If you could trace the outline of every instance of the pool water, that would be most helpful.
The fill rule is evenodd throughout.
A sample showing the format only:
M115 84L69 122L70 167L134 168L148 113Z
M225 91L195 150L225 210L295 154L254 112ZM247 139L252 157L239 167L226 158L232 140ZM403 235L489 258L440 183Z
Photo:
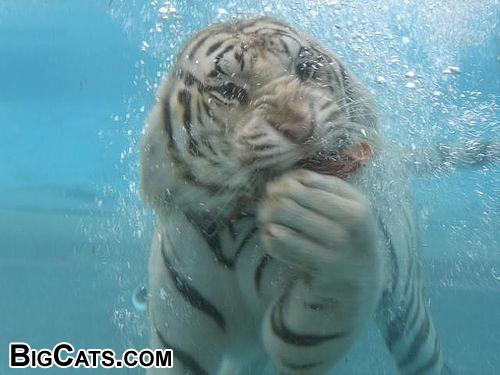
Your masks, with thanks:
M64 340L79 348L113 348L119 352L129 347L141 348L147 346L147 322L141 299L147 276L147 258L153 226L153 213L139 202L138 145L146 115L153 102L155 90L187 35L208 24L243 16L274 15L311 34L335 50L374 94L382 117L381 132L390 142L417 148L472 139L500 140L500 8L496 0L424 0L222 1L218 2L113 0L66 1L58 0L5 0L0 3L0 297L0 374L24 374L44 370L8 369L7 352L9 341L26 341L34 348L46 348ZM412 179L423 246L423 259L427 292L448 365L458 374L500 374L500 165L491 164L480 167ZM395 370L374 327L370 327L336 370L340 374L392 374ZM114 370L126 374L144 373L138 369ZM51 368L45 373L65 373L69 371ZM86 369L72 369L70 373L85 373ZM93 373L109 373L101 368Z

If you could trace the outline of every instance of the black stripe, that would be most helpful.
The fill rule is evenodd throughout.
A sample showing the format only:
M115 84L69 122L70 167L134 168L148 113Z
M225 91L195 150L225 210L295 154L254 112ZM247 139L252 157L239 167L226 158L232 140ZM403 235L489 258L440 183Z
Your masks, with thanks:
M437 334L434 343L434 351L432 357L425 363L419 367L414 371L413 371L411 375L418 375L425 374L430 371L430 370L435 368L438 363L440 356L441 351L440 350L439 340Z
M427 339L430 331L430 320L427 314L427 311L425 310L424 322L417 334L415 336L411 345L406 354L403 358L398 361L398 366L401 368L407 366L413 362L420 351L422 346Z
M202 141L204 146L209 150L212 155L217 156L218 156L218 154L214 149L208 138L204 137ZM219 165L219 163L214 160L210 159L213 165Z
M178 99L179 103L184 107L183 120L183 124L186 131L189 137L189 142L188 149L191 155L199 157L205 156L200 152L198 142L194 138L192 130L191 105L191 94L187 89L179 90Z
M327 108L333 104L333 102L331 101L325 101L327 102L320 107L320 111L324 111ZM339 109L335 109L335 111L339 112L341 112L337 110Z
M221 33L225 32L224 31L223 29L218 28L208 31L206 31L206 35L200 38L192 47L189 52L188 55L189 60L193 60L195 55L197 51L208 39L214 35ZM188 48L190 47L192 46L188 46Z
M408 321L409 315L412 310L416 300L418 296L415 291L416 287L415 285L411 290L410 300L402 310L398 311L398 315L396 317L393 321L389 323L387 332L385 340L388 348L391 352L393 350L395 345L401 338L404 334L409 332L408 327ZM418 315L418 304L416 314Z
M275 56L279 59L283 56L283 52L278 49L272 48L266 48L266 51Z
M213 319L216 324L224 331L226 325L224 317L214 305L206 299L193 287L189 284L188 280L178 273L167 257L164 247L162 246L161 252L162 254L163 260L170 276L176 288L186 301L194 307L208 316Z
M226 185L218 185L213 183L209 183L201 181L192 173L188 164L178 157L173 157L174 164L177 170L184 179L190 184L196 187L204 190L213 195L221 195L225 194L229 191Z
M335 304L335 300L331 299L330 301L322 302L318 302L312 303L304 302L304 307L310 310L316 311L320 311L328 309L331 309Z
M205 101L202 101L202 103L203 109L204 109L207 116L207 117L212 118L212 114L210 109L208 105Z
M224 57L225 53L226 53L234 48L234 46L232 45L230 45L223 51L215 57L214 62L214 68L216 72L222 75L228 76L228 73L227 73L221 68L219 64L221 59Z
M411 328L411 324L409 325L408 323L410 315L413 311L415 308L414 314L418 315L420 309L420 305L419 305L421 297L421 293L420 289L416 283L411 290L411 294L409 298L409 302L407 303L405 312L404 321L405 326L406 324L406 329L408 333L410 332Z
M417 307L416 307L411 319L407 322L406 323L406 330L408 334L412 331L416 324L420 315L420 309L422 308L424 309L424 313L425 315L426 311L423 299L422 291L417 286L417 289L416 294L417 292L416 299Z
M175 152L178 150L177 145L174 139L173 135L173 131L171 121L171 117L170 104L169 102L170 96L166 96L168 97L163 101L163 108L162 113L165 130L166 130L168 138L168 145L171 150Z
M202 119L201 105L200 104L201 100L199 97L196 103L197 108L197 112L196 117L197 115L197 121L199 125L203 126L205 125Z
M220 75L219 74L217 71L218 70L213 69L215 70L211 70L209 74L206 76L210 78L214 78Z
M319 366L322 365L322 362L313 362L301 364L297 364L286 362L285 360L281 359L280 361L283 366L291 370L305 370L314 368Z
M216 42L209 47L206 52L206 56L209 56L211 54L223 44L224 40L222 40L217 42Z
M228 191L227 186L214 184L201 181L192 173L189 165L179 156L179 150L174 138L172 126L170 102L171 94L170 94L163 100L162 113L165 130L167 134L167 144L171 153L172 160L176 169L183 178L192 185L202 189L214 195L220 195L224 194ZM185 93L179 92L177 99L186 109L186 103L190 102L190 93L184 88ZM190 112L188 114L184 113L184 123L189 129L191 125L189 121L191 115ZM206 103L202 100L203 107L207 112L207 113L210 118L210 110ZM200 85L202 84L193 76L192 78ZM191 133L190 136L192 138Z
M391 264L392 266L392 280L399 280L400 270L399 264L397 259L396 252L390 233L385 223L381 218L380 214L376 213L377 219L379 226L383 233L386 244L389 250ZM394 291L396 285L394 284L390 291L391 296Z
M216 72L216 76L220 75L227 76L228 74L223 71L219 64L219 60L217 56L214 65L214 71ZM214 72L213 74L215 74Z
M387 330L385 338L385 342L387 346L390 351L393 349L395 344L400 338L402 336L403 330L402 324L400 320L396 318L392 321L389 322L387 326Z
M181 350L177 347L166 341L165 339L157 327L155 325L155 333L158 337L161 342L162 346L167 349L172 349L174 354L175 359L180 361L184 366L188 370L194 374L199 375L208 375L208 372L201 367L198 362L185 352Z
M262 31L274 31L271 33L266 34L270 37L281 36L282 36L286 37L294 41L299 45L301 45L300 37L297 35L292 35L292 33L295 34L290 30L282 30L266 27L267 28L262 28L256 31L256 33L260 33Z
M424 301L422 301L422 295L419 291L417 294L417 306L415 310L414 314L411 320L412 321L407 322L406 331L409 335L413 330L418 321L419 316L420 318L421 308L425 309L424 310L424 315L426 312L426 310L424 305Z
M204 238L213 254L214 254L218 263L229 269L233 269L240 254L244 247L257 231L257 227L252 227L242 240L235 252L234 256L232 258L228 257L224 254L218 229L218 224L214 222L209 225L207 229L200 229L200 233Z
M221 56L219 58L219 61L224 55L233 50L235 46L233 45L235 44L232 44L228 46L217 56Z
M260 138L261 138L267 135L267 134L263 132L261 133L257 133L249 135L242 136L241 138L246 141L250 140L254 140Z
M342 332L328 335L306 334L299 334L292 331L287 327L284 321L284 307L286 299L288 295L288 291L284 293L271 312L271 326L273 333L285 343L297 346L315 346L323 343L329 341L341 338L346 336L346 333Z
M263 143L265 144L261 144L251 145L252 152L253 151L263 151L278 148L278 145L274 144L267 144Z
M240 64L240 71L243 71L244 67L244 51L240 51L242 52L234 52L234 57L236 61Z
M255 226L253 226L246 235L241 242L236 251L233 259L233 263L235 263L239 255L251 238L257 233L257 229L259 229Z
M204 238L210 249L215 256L217 261L218 262L227 267L229 267L228 263L229 263L222 250L222 246L218 229L218 225L214 222L205 230L200 230L200 232Z
M267 255L263 255L256 269L254 277L254 282L257 293L260 293L260 291L262 276L264 269L268 263L271 258L266 254Z
M197 82L197 81L196 77L192 74L191 73L187 73L184 80L185 85L188 87L192 86L193 84Z
M245 65L245 61L244 56L243 56L240 62L240 71L243 72Z
M280 43L282 46L285 52L285 54L289 55L290 53L289 47L288 47L287 43L280 38L279 39Z
M189 128L187 129L190 133L191 121L191 107L190 109L191 96L190 92L186 89L184 89L179 91L178 96L178 100L179 102L184 108L185 109L183 118L186 126Z
M275 31L269 35L273 37L277 36L289 38L295 42L301 47L302 43L300 36L293 31L292 30L286 31L287 30L270 29Z
M236 61L240 64L240 70L243 71L244 63L244 53L243 51L237 52L238 51L234 52L234 57Z
M410 247L412 250L416 250L418 246L416 242L414 241L416 241L418 237L414 231L414 227L413 222L409 216L408 210L403 210L403 217L405 218L406 226L407 227L410 240Z
M243 57L243 53L245 52L241 51L239 52L237 51L234 52L234 57L237 62L240 62Z
M415 262L412 256L409 261L410 261L407 274L409 275L406 281L405 290L404 288L403 296L407 296L408 295L408 291L410 287L416 285L418 282L418 270L416 269Z
M304 303L304 307L311 310L318 311L326 309L329 305L330 304L314 303Z
M226 124L220 119L216 116L212 115L211 120L212 121L224 132L228 131L227 130ZM227 140L221 139L219 139L219 142L225 142L226 146L227 145L229 144Z
M229 221L226 225L229 233L231 237L232 240L235 241L237 236L233 221Z
M204 84L193 76L193 78L197 84L197 88L200 93L207 93L211 94L211 97L224 105L228 105L230 103L227 103L220 98L212 94L216 92L224 98L229 95L232 96L240 102L244 103L247 99L247 95L246 90L241 87L235 85L229 81L219 85L206 85ZM186 107L188 106L182 103L186 102L189 106L190 111L190 103L191 95L185 90L189 95L189 97L182 93L182 90L179 94L179 102ZM217 70L222 74L228 75L218 67L218 59L216 62L216 70L212 70L209 75L218 75ZM207 105L203 102L208 116L215 121L213 115ZM189 122L188 126L190 129L191 125ZM191 115L189 111L189 120ZM186 114L184 117L186 123ZM187 133L191 135L191 131Z

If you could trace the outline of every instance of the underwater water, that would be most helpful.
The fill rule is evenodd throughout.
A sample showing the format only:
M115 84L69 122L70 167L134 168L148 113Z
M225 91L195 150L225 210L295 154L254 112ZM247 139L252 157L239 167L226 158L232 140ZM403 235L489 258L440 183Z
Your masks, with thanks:
M49 348L64 340L79 348L112 348L120 352L129 347L142 348L147 345L146 313L134 297L147 280L147 259L154 222L152 212L139 201L138 142L159 82L188 35L208 24L245 16L273 15L314 36L337 52L375 96L381 117L381 132L389 144L404 145L414 151L432 145L474 139L500 140L500 6L497 0L421 0L225 1L54 0L4 0L0 2L0 297L0 374L51 373L85 373L88 369L8 369L7 351L10 341L28 342L33 348ZM448 365L458 374L500 374L500 164L487 165L412 179L423 246L423 261L427 293ZM336 370L340 374L392 374L395 370L375 329L370 326ZM144 373L139 368L112 371L127 374ZM111 370L97 369L93 373L107 373Z

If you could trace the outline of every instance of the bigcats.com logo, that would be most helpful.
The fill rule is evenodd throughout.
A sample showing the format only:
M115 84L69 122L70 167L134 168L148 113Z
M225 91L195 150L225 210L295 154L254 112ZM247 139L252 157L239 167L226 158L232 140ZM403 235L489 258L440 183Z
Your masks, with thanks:
M148 368L154 367L159 368L172 368L173 364L173 351L170 349L141 349L143 350L129 349L125 350L119 358L112 349L81 349L75 350L74 346L66 342L58 343L51 349L32 349L29 344L22 342L14 342L9 344L9 368L50 368L54 366L61 368L123 368L121 367L133 368L137 367Z

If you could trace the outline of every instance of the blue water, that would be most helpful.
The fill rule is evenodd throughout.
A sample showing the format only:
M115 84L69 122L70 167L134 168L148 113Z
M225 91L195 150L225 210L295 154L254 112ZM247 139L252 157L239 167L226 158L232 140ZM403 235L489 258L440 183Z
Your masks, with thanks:
M0 297L0 374L24 374L42 370L8 370L7 348L10 341L25 341L35 348L50 347L65 340L80 348L107 347L120 351L127 347L144 347L148 339L144 313L132 304L132 293L146 281L146 262L152 228L152 214L139 202L137 170L138 142L148 109L153 101L156 86L186 36L200 27L235 16L265 14L277 16L312 34L338 52L366 85L374 91L382 117L382 131L387 139L417 147L477 137L500 140L500 10L497 0L360 1L338 0L291 2L220 1L216 4L195 1L3 0L0 4ZM459 374L500 374L500 165L413 180L415 199L422 235L428 295L449 366ZM394 370L373 327L369 329L338 369L339 374L391 374ZM459 66L461 74L442 74L448 66ZM49 370L45 373L82 373L86 370ZM129 374L143 373L138 369L114 371Z

